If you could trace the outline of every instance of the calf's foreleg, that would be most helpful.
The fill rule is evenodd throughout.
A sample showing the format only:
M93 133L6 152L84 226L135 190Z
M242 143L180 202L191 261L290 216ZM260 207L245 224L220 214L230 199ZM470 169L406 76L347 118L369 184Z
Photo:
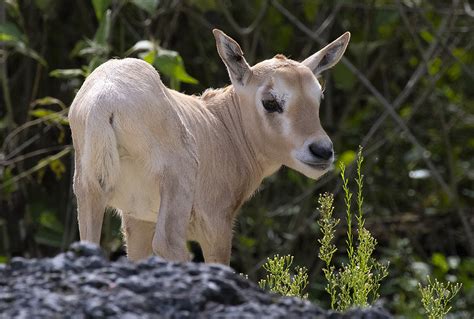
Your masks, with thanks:
M193 208L194 194L197 170L197 163L193 157L182 153L180 157L174 157L169 163L177 164L165 167L160 174L160 205L155 232L152 243L153 251L155 254L169 260L180 261L190 261L190 255L186 247L187 236L187 230L190 222L191 212Z
M130 260L135 261L146 258L147 257L153 255L152 242L155 230L155 223L141 220L128 216L125 213L122 217L122 226L126 243L127 255Z
M226 265L230 264L232 241L233 234L232 229L233 222L231 216L224 214L221 216L215 216L211 222L211 224L205 225L202 229L203 233L200 242L204 257L206 263L218 263Z

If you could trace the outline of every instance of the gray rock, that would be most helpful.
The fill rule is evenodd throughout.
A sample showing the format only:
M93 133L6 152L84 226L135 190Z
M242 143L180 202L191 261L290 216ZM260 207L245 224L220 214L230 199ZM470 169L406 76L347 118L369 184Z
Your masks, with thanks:
M325 311L307 301L296 298L281 297L261 290L257 285L234 273L232 269L224 266L190 263L178 263L168 262L155 256L137 263L132 263L125 260L114 262L107 261L99 247L89 243L74 243L67 252L50 259L33 259L15 258L6 266L0 268L0 318L125 318L129 319L140 318L323 318L340 319L344 318L377 319L392 318L389 314L381 308L355 309L343 314Z

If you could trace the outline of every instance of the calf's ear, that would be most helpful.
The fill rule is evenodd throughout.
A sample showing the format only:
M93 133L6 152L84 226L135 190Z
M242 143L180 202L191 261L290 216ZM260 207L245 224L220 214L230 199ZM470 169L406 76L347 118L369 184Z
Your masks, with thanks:
M227 68L232 84L241 86L245 86L251 75L251 70L249 65L245 59L242 51L238 43L223 32L218 29L214 29L213 33L216 40L217 51Z
M344 34L335 40L319 51L309 57L302 62L302 64L308 67L314 74L314 75L318 75L322 72L332 67L337 64L342 57L348 45L350 38L350 32L345 32Z

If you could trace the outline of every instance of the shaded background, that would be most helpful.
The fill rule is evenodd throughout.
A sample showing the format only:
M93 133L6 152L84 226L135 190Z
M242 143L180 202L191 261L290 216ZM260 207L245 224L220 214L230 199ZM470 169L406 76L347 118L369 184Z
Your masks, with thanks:
M73 152L66 110L84 79L96 66L112 57L134 56L145 59L159 70L168 86L190 94L198 94L206 88L226 86L230 82L223 64L217 54L211 29L220 28L239 42L250 65L281 52L297 61L303 59L348 30L353 36L344 59L334 68L323 75L325 90L320 116L323 125L333 140L338 159L349 166L350 176L354 176L352 162L359 144L364 146L365 204L367 227L378 240L377 257L390 263L390 275L381 285L381 301L394 313L411 318L421 318L421 307L416 284L430 274L442 280L459 280L464 286L454 305L454 315L467 318L474 307L474 43L474 4L464 1L383 0L347 1L300 0L296 1L142 0L102 0L80 1L40 0L0 1L0 95L0 262L6 262L13 256L39 257L57 254L78 238L74 196L71 185ZM310 275L309 297L326 307L328 299L318 257L317 195L326 191L336 193L336 216L343 218L344 210L338 171L331 172L319 181L312 181L293 171L284 168L264 182L259 193L244 206L235 228L232 267L255 280L262 276L260 266L275 253L295 255L295 264L307 267ZM119 219L108 213L103 228L103 245L114 259L122 254ZM344 253L344 225L339 226L337 244Z

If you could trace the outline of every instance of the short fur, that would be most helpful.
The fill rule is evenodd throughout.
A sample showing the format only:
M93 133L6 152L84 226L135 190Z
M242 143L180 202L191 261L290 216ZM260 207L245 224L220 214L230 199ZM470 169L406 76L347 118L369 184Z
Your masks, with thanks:
M229 264L231 248L233 221L240 207L259 186L263 178L275 172L282 165L287 165L312 178L318 178L330 168L333 158L322 160L308 149L310 143L332 149L332 144L320 124L318 115L321 88L312 70L320 71L335 64L343 54L349 40L348 32L301 64L280 55L251 67L247 63L238 44L219 30L214 30L218 51L228 70L233 85L217 90L208 90L201 96L189 96L166 88L155 69L146 62L136 59L111 60L98 67L86 80L77 95L70 109L69 117L75 151L74 190L77 198L80 239L99 243L104 211L107 206L117 209L121 214L129 259L137 260L154 253L170 260L184 261L189 259L185 241L194 240L200 243L206 262ZM262 105L261 99L269 96L279 100L284 111L280 114L267 112ZM317 61L323 61L328 64L322 65Z

